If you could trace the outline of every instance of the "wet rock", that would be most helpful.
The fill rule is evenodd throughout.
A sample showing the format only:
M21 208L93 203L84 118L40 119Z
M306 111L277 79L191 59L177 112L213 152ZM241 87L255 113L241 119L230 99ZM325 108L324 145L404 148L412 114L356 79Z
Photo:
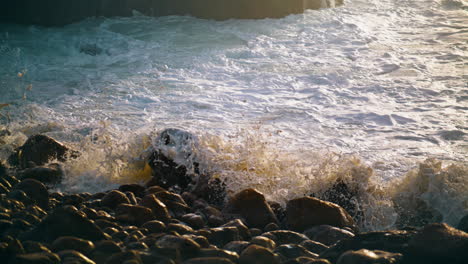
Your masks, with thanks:
M313 253L320 254L324 251L329 248L329 247L319 242L311 240L306 240L300 243L300 245L304 247L308 250Z
M249 228L249 231L252 237L261 235L264 232L261 229L257 228Z
M105 229L106 228L111 227L119 229L122 228L118 224L108 220L102 219L97 219L96 221L95 219L95 224L101 228L101 229Z
M114 253L113 255L106 259L105 264L113 264L132 263L136 263L141 264L142 260L138 251L130 250L128 251L121 252L117 253Z
M45 246L44 244L34 241L27 240L29 241L25 241L22 243L25 251L27 253L42 253L40 252L52 253L50 249Z
M58 253L58 254L63 264L64 263L70 263L89 264L94 264L96 263L81 253L77 251L73 250L64 250L59 252Z
M231 226L232 227L236 227L242 240L247 240L251 238L250 230L248 228L242 220L238 219L234 219L222 225L222 227L227 227Z
M132 243L128 243L126 246L127 249L132 250L144 251L144 250L148 249L148 245L147 247L146 243L142 242L130 242Z
M136 205L138 203L136 198L134 194L131 192L125 192L125 194L129 200L131 205Z
M123 184L125 185L121 185L118 190L124 193L127 192L131 192L137 197L143 197L145 194L145 187L138 184Z
M245 241L231 241L224 246L223 249L234 252L240 255L244 249L246 249L250 244L249 242Z
M382 264L392 264L401 263L401 258L402 260L403 255L399 253L392 253L384 251L376 250L373 251L365 249L361 249L356 251L348 251L341 255L336 264L377 264L375 263Z
M347 238L353 237L354 235L353 233L347 230L327 225L319 225L321 226L316 226L308 229L303 233L311 239L318 242L322 243L326 245L332 245L342 239Z
M261 235L270 239L274 240L277 245L288 244L299 244L304 241L309 239L308 237L302 234L293 231L285 230L275 230L277 231L272 231L264 233Z
M241 216L246 222L249 227L254 227L261 228L265 227L268 223L278 223L277 219L262 193L261 193L254 189L246 189L234 195L229 201L226 205L224 212L228 214L237 214Z
M58 238L52 243L51 248L54 252L57 252L65 250L73 250L86 254L90 253L94 248L94 244L91 241L78 238L69 236L63 236L65 237L60 237Z
M15 185L14 189L17 190L21 190L25 192L29 198L30 198L37 203L36 204L42 208L42 209L47 210L49 207L49 194L45 185L38 181L33 179L26 179Z
M71 236L93 241L101 240L106 238L105 234L93 223L82 214L80 214L76 208L71 206L67 206L63 207L60 207L56 209L39 224L33 229L24 234L24 238L26 239L38 241L52 242L59 237L64 236Z
M170 231L174 231L180 234L194 233L193 232L194 230L190 227L186 225L182 224L179 224L171 223L167 225L167 230Z
M250 241L251 244L254 244L259 245L268 249L273 250L276 248L276 244L273 240L263 236L255 236L257 237L253 237Z
M93 260L97 263L104 263L107 258L112 255L116 253L120 253L124 251L122 249L116 242L109 240L102 240L104 241L97 242L95 246L95 249L91 252L90 256L92 260Z
M235 263L230 260L225 258L215 257L202 257L198 258L194 258L184 261L183 264L233 264Z
M235 241L240 240L239 232L237 228L235 227L220 227L216 228L212 228L205 230L208 232L204 235L210 242L210 243L215 245L221 248L226 244L232 241Z
M300 263L311 264L332 264L331 262L326 259L321 259L317 258L319 259L307 260L306 262L302 262Z
M459 222L457 226L458 229L464 231L464 232L468 232L468 214L464 216Z
M303 231L314 226L321 225L329 225L337 227L350 227L355 228L355 223L351 216L341 207L333 203L324 201L310 197L304 197L291 200L287 203L286 214L287 226L293 230L302 232Z
M149 221L154 219L154 217L153 213L149 208L142 206L133 205L127 204L120 204L116 209L115 211L117 220L126 223L133 224L139 226Z
M152 220L143 224L141 227L144 228L148 229L148 232L151 233L158 233L162 232L166 230L166 226L163 222L156 220Z
M33 214L24 210L22 211L11 214L12 218L16 218L24 220L33 225L37 224L42 220Z
M181 217L181 220L186 223L193 228L198 229L202 228L205 226L205 222L202 216L198 214L190 213L188 214L186 214Z
M273 223L269 223L269 224L265 226L264 231L266 232L278 230L281 228L277 225L279 224Z
M111 208L115 208L121 204L130 204L130 201L127 196L123 192L115 190L112 190L103 197L102 197L101 201L101 205L107 207Z
M40 166L32 168L27 169L22 172L20 178L23 179L34 179L39 181L45 184L56 184L61 182L64 176L64 172L62 168L59 164L55 163L54 164L50 164L46 166Z
M250 245L242 252L239 259L239 263L242 264L278 264L280 263L275 254L271 251L266 248L256 245Z
M215 248L202 248L198 254L199 257L214 257L228 259L233 262L236 263L238 262L239 256L237 253L221 249Z
M155 243L156 247L164 249L176 250L178 252L174 255L182 254L182 257L186 259L195 257L200 250L201 249L200 245L190 238L171 235L165 235L158 239Z
M334 264L343 253L349 250L358 250L364 248L370 250L379 250L397 253L405 253L408 249L408 244L412 237L416 233L415 231L399 230L394 230L390 231L384 231L363 233L357 234L353 237L343 239L331 247L320 254L320 257L327 259Z
M433 223L426 226L415 235L409 242L409 248L408 252L411 257L420 261L430 263L465 263L468 258L468 233L462 231L454 228L444 223Z
M145 196L144 196L140 202L139 205L144 206L152 210L153 213L156 219L160 221L165 222L169 221L170 217L169 212L165 204L158 199L154 194L149 194Z
M42 166L52 160L57 159L64 162L68 154L72 157L76 157L78 153L75 151L71 150L67 147L53 139L47 136L43 135L35 135L30 137L29 137L27 141L20 147L16 151L9 159L10 163L21 168L28 168L31 162L38 166Z
M356 217L356 219L361 219L363 212L359 209L358 198L358 190L354 189L347 184L342 180L337 180L334 185L323 193L320 197L324 200L334 203L340 206L346 210L350 215Z
M22 264L45 264L43 263L52 264L58 264L60 263L60 259L58 255L53 253L45 252L39 252L41 253L36 253L22 254L16 255L11 261L11 263Z
M309 257L312 258L316 258L319 256L318 255L309 251L303 247L299 245L295 244L285 244L278 246L273 252L279 254L282 259L285 260L297 258L303 256Z

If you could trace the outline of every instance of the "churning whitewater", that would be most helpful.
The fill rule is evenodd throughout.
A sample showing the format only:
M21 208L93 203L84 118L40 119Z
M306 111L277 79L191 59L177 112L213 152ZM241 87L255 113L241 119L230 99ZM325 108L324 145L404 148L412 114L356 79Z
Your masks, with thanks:
M468 143L468 2L461 0L412 1L396 0L347 0L343 7L309 11L279 19L211 21L184 16L152 18L136 14L131 18L92 19L60 28L45 28L33 26L0 25L0 104L9 104L0 109L2 127L0 157L4 159L31 134L43 133L69 144L83 154L77 159L63 164L68 176L59 189L66 192L103 191L122 183L144 181L149 175L145 162L146 151L159 131L172 127L189 131L198 139L192 147L203 169L225 180L232 192L248 187L256 187L269 197L280 201L324 190L338 178L348 179L360 192L364 211L370 217L361 224L367 229L379 229L394 225L397 212L394 203L409 210L418 205L401 205L407 197L419 197L446 222L457 222L468 210L468 171L466 167ZM171 151L176 155L180 149L176 146Z

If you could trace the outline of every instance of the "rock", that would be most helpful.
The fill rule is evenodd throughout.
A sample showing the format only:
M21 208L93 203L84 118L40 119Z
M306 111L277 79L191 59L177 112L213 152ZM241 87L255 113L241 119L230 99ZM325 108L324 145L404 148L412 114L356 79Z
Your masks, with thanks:
M17 149L15 153L10 156L9 161L13 165L17 166L21 168L28 168L30 163L31 162L38 166L42 166L52 160L56 159L60 161L65 161L65 160L69 154L71 157L75 157L79 154L75 151L71 150L67 147L53 139L47 136L43 135L35 135L28 138L28 139L22 146Z
M105 234L95 224L78 212L76 208L72 206L58 207L40 223L36 227L24 234L24 238L26 239L38 241L52 242L59 237L64 236L71 236L93 241L101 240L106 238Z
M36 253L22 254L16 255L10 262L10 263L21 264L46 264L44 263L51 264L58 264L60 263L60 259L58 255L53 253L45 252L39 252L41 253Z
M61 182L64 176L64 172L62 168L59 164L55 163L45 166L41 166L27 169L22 172L20 178L23 179L28 179L28 178L37 180L45 184L56 184Z
M194 258L184 261L183 264L233 264L235 263L230 260L225 258L215 257L202 257L198 258Z
M54 252L57 252L65 250L74 250L82 253L86 255L92 251L95 247L93 243L91 241L78 238L69 236L63 236L65 237L60 237L55 240L52 244L51 247ZM62 255L61 258L63 259Z
M250 245L242 252L239 259L239 263L242 264L278 264L280 263L274 253L266 248L256 245Z
M42 208L42 209L47 210L49 207L49 194L47 189L44 184L36 180L32 179L26 179L14 186L15 191L16 190L21 190L25 192L29 198L30 198L37 203L36 204Z
M214 257L228 259L233 262L236 263L238 263L239 256L237 253L221 249L215 248L202 248L198 254L199 257Z
M123 252L115 253L108 258L106 259L105 264L115 264L132 263L136 263L141 264L142 262L139 252L137 251L132 250L128 250Z
M288 244L299 244L304 241L309 239L308 237L302 234L293 231L285 230L275 230L277 231L272 231L264 233L261 235L270 239L274 240L277 245Z
M311 227L319 225L329 225L337 227L348 227L355 228L355 223L351 216L341 207L333 203L324 201L310 197L304 197L291 200L287 203L286 214L287 226L293 230L301 232Z
M246 189L234 195L229 201L223 211L228 214L237 214L241 216L246 222L249 227L264 228L267 224L272 223L278 223L277 219L262 193L261 193L254 189Z
M133 205L127 204L121 204L115 209L116 215L116 219L119 221L139 226L149 221L154 219L154 217L153 213L149 208L142 206Z
M163 222L156 220L152 220L145 223L140 227L145 228L146 228L150 234L153 233L160 233L166 230L166 226Z
M186 223L193 228L198 229L200 229L204 227L205 226L205 222L202 216L198 214L190 213L188 214L186 214L181 217L181 220Z
M121 185L118 190L124 193L127 192L131 192L137 197L143 197L145 194L145 187L138 184L123 184L125 185Z
M231 241L224 246L223 249L234 252L240 255L244 249L246 249L250 244L249 242L245 241Z
M239 233L240 237L240 239L245 240L247 240L251 238L250 230L248 228L242 220L238 219L234 219L222 225L222 227L236 227Z
M329 246L334 244L340 240L346 238L354 237L353 233L347 230L327 225L319 225L321 226L316 226L308 229L303 233L312 240L322 243Z
M359 195L358 190L354 189L347 184L342 180L337 180L334 185L323 193L320 197L322 199L336 204L340 206L348 212L352 216L356 217L356 219L360 219L363 217L363 213L361 209L359 209L358 199Z
M91 253L90 255L91 259L95 261L97 263L104 263L107 258L113 254L123 252L121 248L116 242L109 240L102 240L104 241L97 242L95 248Z
M215 245L221 248L226 244L232 241L235 241L240 240L239 232L237 228L235 227L220 227L216 228L212 228L205 230L208 231L205 236L209 241L210 243Z
M299 244L308 250L313 253L320 254L324 251L329 248L329 247L319 242L311 240L306 240L302 242Z
M33 201L24 191L20 190L11 190L7 195L7 197L21 202L26 205L29 205L34 203L34 199Z
M422 262L431 263L465 263L468 258L468 233L462 231L454 228L444 223L433 223L426 226L415 235L412 238L409 242L409 248L408 252L412 259L418 260Z
M113 190L109 192L102 198L101 203L101 205L107 207L111 208L115 208L121 204L130 204L130 200L128 198L123 192L115 190Z
M348 251L341 255L336 264L392 264L401 263L403 255L399 253L392 253L384 251L376 250L373 251L365 249L361 249L356 251Z
M461 230L465 232L468 232L468 214L464 216L459 222L457 227L460 231Z
M273 250L276 248L276 244L273 240L263 236L255 236L257 237L253 237L250 241L251 244L254 244L259 245L268 249Z
M279 254L282 259L285 260L297 258L303 256L312 258L316 258L319 256L318 255L309 251L303 247L299 245L295 244L285 244L278 246L273 252Z
M363 233L357 234L353 237L343 239L328 249L322 252L319 257L327 259L334 264L343 253L349 250L357 250L362 249L375 250L379 250L397 253L405 253L408 249L408 244L412 237L416 233L415 231L399 230L394 230L390 231L384 231Z
M58 252L58 254L63 264L64 263L70 263L89 264L95 264L95 262L91 260L87 257L81 253L77 251L73 250L65 250Z
M190 238L171 235L164 235L156 241L155 245L159 248L166 249L175 250L184 256L182 258L191 258L195 257L200 250L201 249L200 245Z
M149 194L145 196L144 196L140 202L139 205L147 207L147 208L151 209L156 219L165 222L169 221L170 217L169 212L165 204L160 201L154 194Z
M271 231L280 230L280 227L275 223L269 223L269 224L265 226L264 231L267 232Z
M167 230L170 231L174 231L180 234L184 234L193 233L194 230L190 227L186 225L182 224L171 223L167 225Z

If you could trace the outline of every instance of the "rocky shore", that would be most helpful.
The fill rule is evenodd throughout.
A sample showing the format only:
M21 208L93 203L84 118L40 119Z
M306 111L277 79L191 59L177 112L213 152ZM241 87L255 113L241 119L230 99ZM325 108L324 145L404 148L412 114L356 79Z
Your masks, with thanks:
M217 0L82 0L78 1L74 0L5 0L0 5L0 22L26 24L32 24L46 26L61 26L92 17L114 17L118 16L125 17L132 16L134 10L142 14L155 17L173 15L191 15L200 18L222 20L234 18L243 19L276 18L292 14L302 13L307 9L315 9L339 6L343 4L343 0Z
M360 232L355 220L347 211L352 209L344 201L341 205L311 197L302 197L288 201L285 207L273 201L267 201L263 194L254 189L246 189L228 197L222 182L196 171L191 173L156 148L148 161L153 171L153 178L144 185L132 184L121 185L118 189L93 194L89 193L68 194L53 191L53 186L61 181L63 174L60 164L48 163L49 160L60 160L71 159L81 154L47 136L37 135L32 137L9 158L7 164L0 164L0 257L3 263L164 263L207 264L294 263L307 264L396 263L415 264L441 263L462 264L468 261L468 216L464 217L456 228L443 223L433 223L420 227L406 227L402 229L370 232ZM170 144L174 133L161 134L162 144ZM335 190L334 197L340 197L340 188Z

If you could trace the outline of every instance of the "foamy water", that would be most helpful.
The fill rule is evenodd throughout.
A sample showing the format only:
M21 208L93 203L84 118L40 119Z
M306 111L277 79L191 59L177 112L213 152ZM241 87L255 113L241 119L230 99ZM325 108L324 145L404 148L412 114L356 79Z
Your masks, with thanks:
M455 223L468 209L468 191L466 163L468 150L468 3L462 0L424 1L383 0L379 1L349 0L341 8L314 10L280 19L211 21L187 17L150 18L137 15L131 18L93 19L61 28L45 28L30 26L0 25L0 103L13 103L1 110L1 123L14 133L3 136L0 153L2 160L30 134L44 133L66 142L84 153L79 159L65 164L68 179L60 188L64 191L103 191L124 182L143 181L149 177L144 165L145 152L160 129L175 127L190 131L199 139L196 151L205 169L227 181L231 191L253 186L263 191L269 198L283 201L290 198L327 189L337 178L349 178L358 185L368 208L367 228L374 229L392 225L396 214L386 185L396 186L395 181L403 181L405 192L417 196L443 215L445 221ZM445 164L429 173L407 172L428 158L436 158ZM443 168L453 162L455 167Z

